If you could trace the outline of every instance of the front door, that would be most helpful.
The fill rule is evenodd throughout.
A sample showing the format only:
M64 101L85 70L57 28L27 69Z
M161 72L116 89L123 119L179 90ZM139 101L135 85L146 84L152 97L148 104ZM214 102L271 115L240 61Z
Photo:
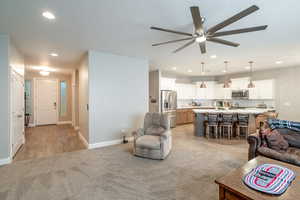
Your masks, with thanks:
M12 144L12 155L13 157L20 147L25 141L24 130L24 77L20 75L13 70L12 69L11 76L11 109L12 113L11 118L11 122Z
M35 101L36 109L36 125L44 125L57 124L58 118L57 106L58 88L58 82L57 80L47 79L37 79L36 82L36 103Z

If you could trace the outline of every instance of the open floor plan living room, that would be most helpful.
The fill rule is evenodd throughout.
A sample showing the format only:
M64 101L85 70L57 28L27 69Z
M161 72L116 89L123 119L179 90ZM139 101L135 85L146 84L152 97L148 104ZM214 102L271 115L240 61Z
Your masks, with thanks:
M1 0L0 6L0 91L3 97L0 106L0 200L97 200L267 200L299 200L300 192L300 88L299 29L298 21L300 4L297 0L280 1L238 0L213 1L209 0L166 0L162 1L130 0L92 0L88 1L60 0Z

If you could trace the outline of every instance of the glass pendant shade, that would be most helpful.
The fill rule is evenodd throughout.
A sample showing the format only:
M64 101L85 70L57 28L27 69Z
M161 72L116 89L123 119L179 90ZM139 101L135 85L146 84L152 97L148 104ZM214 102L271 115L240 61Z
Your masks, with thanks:
M228 81L225 81L224 86L223 84L223 88L230 88L230 85Z
M255 88L255 86L252 80L251 79L248 85L248 88Z
M226 80L224 82L223 88L230 88L230 87L232 83L231 79L227 79L226 77ZM224 71L226 74L228 71L228 61L224 61L225 66Z
M200 88L207 88L206 84L205 84L203 80L201 84L200 83Z
M207 87L204 81L202 81L201 85L200 83L200 88L207 88ZM202 68L201 72L202 70L201 74L202 73L203 76L204 72L204 62L201 62Z

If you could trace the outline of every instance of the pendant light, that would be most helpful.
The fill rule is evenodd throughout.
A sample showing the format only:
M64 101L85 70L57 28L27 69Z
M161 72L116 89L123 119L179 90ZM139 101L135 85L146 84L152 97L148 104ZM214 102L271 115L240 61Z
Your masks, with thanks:
M250 66L250 81L248 85L248 88L255 88L255 86L252 80L253 76L253 68L252 64L253 66L253 61L251 61L249 62Z
M200 88L207 88L207 87L204 81L202 79L202 83L200 84ZM202 62L201 63L202 67L201 72L202 75L204 75L204 64L206 63Z
M229 81L227 76L226 74L226 77L224 78L226 78L224 82L223 88L230 88L230 84L231 80L229 78ZM227 75L228 70L228 61L224 61L225 65L224 74L225 72Z

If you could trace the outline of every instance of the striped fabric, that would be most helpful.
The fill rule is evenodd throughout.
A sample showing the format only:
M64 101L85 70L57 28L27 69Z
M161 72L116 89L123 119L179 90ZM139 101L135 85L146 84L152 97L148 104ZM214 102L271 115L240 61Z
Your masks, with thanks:
M285 128L290 129L294 131L300 132L300 122L296 122L284 120L274 119L268 119L268 123L270 127L272 130L275 129L280 129Z
M262 192L275 195L279 195L285 192L291 183L295 178L295 173L292 171L284 167L278 165L270 164L264 164L255 168L248 173L243 179L244 183L251 188L256 190Z

